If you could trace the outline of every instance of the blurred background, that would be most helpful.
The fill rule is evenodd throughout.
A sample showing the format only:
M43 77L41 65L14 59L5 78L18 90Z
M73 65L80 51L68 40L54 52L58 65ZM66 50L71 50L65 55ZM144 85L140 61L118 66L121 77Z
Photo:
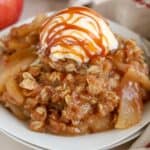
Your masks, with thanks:
M7 12L2 11L2 5L6 5L6 3L9 3L10 7L15 7L14 11L16 11L15 13L18 13L18 16L14 13L14 17L19 17L20 15L20 20L26 19L26 18L37 15L38 14L51 11L56 11L65 8L69 6L79 5L83 5L94 8L96 10L102 14L102 15L127 27L147 38L150 39L150 0L24 0L0 0L0 29L2 29L1 25L1 21L2 23L6 22L2 17L5 16L5 20L6 20L6 13L9 13L10 10L9 8ZM4 27L8 24L11 24L17 21L18 19L14 19L14 22L6 23ZM11 12L10 11L11 15L10 15L12 19L13 17L13 13ZM14 5L19 5L18 7ZM10 2L13 1L13 4ZM16 1L17 4L15 4L15 1ZM8 21L9 22L9 18Z

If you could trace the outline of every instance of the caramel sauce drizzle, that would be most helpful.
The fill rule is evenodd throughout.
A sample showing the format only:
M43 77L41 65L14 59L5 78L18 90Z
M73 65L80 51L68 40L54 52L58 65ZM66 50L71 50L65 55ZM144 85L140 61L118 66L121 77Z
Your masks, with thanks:
M91 38L98 46L101 50L101 53L98 55L105 56L106 54L106 49L104 45L103 44L103 38L108 44L108 42L107 38L103 35L99 23L94 16L101 18L107 23L104 18L97 13L93 10L89 9L85 7L73 7L66 9L50 17L49 16L49 21L45 21L47 22L43 25L42 31L43 33L46 32L48 27L51 23L55 17L60 17L61 21L60 23L52 22L55 23L53 27L48 30L48 34L45 42L47 43L48 47L45 51L46 56L47 55L50 55L51 51L49 50L54 46L56 46L59 42L59 44L67 49L66 51L57 51L54 53L63 53L68 54L66 53L71 53L79 57L83 60L84 59L82 55L78 53L70 47L70 44L80 46L84 51L86 55L90 58L95 57L89 52L95 50L95 46L92 43L92 42L81 40L72 35L64 35L66 36L61 35L61 33L67 30L75 30L85 34ZM76 14L80 14L89 18L90 18L95 22L89 22L92 26L96 28L97 26L99 37L97 37L91 32L85 28L74 25L77 22L84 17L78 17L78 18L74 20L72 24L68 24L67 21L71 20L73 17L74 12ZM63 14L69 14L69 17L66 19L63 18L63 16L58 16ZM40 36L40 37L42 41L42 36ZM89 14L91 13L92 15ZM57 32L56 30L57 28Z

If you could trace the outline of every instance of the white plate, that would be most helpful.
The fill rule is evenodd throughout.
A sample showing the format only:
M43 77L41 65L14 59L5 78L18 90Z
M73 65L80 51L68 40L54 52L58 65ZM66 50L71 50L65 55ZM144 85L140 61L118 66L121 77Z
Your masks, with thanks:
M33 145L47 149L56 150L85 150L83 149L90 150L96 150L105 149L122 141L135 133L145 126L150 120L149 121L150 111L150 103L148 103L145 107L143 117L140 123L131 128L122 130L115 129L108 131L87 135L72 137L57 136L55 135L50 134L38 133L31 131L27 128L26 124L16 118L4 108L0 105L0 129L2 132L4 131L17 138L27 143L29 143ZM111 22L110 23L111 27L114 32L119 34L127 38L131 38L136 40L139 45L143 45L143 43L141 43L140 37L136 34L121 26L115 23ZM0 33L0 36L7 34L10 29L9 27L8 29L7 29ZM27 20L19 23L18 25L29 22L33 19L31 18Z
M144 129L140 130L134 134L121 141L120 142L113 145L112 145L106 149L104 150L113 149L115 150L115 148L121 145L121 146L126 143L138 137L142 134L143 130Z
M23 147L23 149L28 149L26 148L29 147L32 149L39 150L43 149L44 150L44 149L30 143L28 143L24 141L21 141L23 140L16 138L18 137L13 137L15 136L11 135L5 131L3 129L2 133L3 135L7 135L9 137L13 140L17 142L18 142L18 145L15 145L18 147L15 147L19 149L20 146L19 143L22 144L26 146L27 146L27 147ZM142 133L144 129L143 129L141 130L140 130L134 134L128 137L128 138L121 141L120 142L110 146L111 147L107 147L107 149L105 147L105 150L112 149L113 148L118 147L118 146L126 143L136 138ZM14 145L15 142L11 141L12 142L14 143L10 143ZM8 146L11 147L11 145ZM8 140L7 138L6 140Z

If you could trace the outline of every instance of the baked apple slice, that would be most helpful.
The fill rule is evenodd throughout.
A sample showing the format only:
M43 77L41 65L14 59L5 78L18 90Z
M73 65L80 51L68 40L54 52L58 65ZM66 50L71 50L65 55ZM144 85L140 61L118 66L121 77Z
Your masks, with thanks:
M32 51L26 50L20 50L22 51L18 51L13 54L12 55L8 57L6 61L1 62L0 69L0 93L2 92L5 84L7 80L8 78L9 80L9 76L13 76L13 75L18 73L21 69L25 68L35 60L36 56Z
M117 121L115 125L115 128L127 128L139 122L141 118L142 114L143 105L142 100L140 94L140 88L138 83L130 81L128 81L126 82L121 84L121 88L119 90L119 94L121 99L119 108Z

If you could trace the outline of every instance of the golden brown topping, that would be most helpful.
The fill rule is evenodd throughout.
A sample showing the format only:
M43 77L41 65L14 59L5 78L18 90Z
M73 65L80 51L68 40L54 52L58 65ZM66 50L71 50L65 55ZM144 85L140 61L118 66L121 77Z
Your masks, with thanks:
M38 100L35 98L27 97L29 98L26 98L24 107L25 109L29 109L29 110L34 108L38 103Z
M38 84L33 76L28 72L24 72L23 75L23 79L21 83L19 85L20 87L28 90L33 90L37 88L38 86Z
M98 94L102 91L103 91L103 90L105 87L105 83L104 78L101 78L94 75L88 75L87 78L88 87L87 88L89 93L93 95L97 95Z
M50 91L48 87L46 87L42 89L40 93L41 103L43 104L47 104L50 98Z
M44 126L44 122L38 121L31 121L29 126L30 126L31 129L35 131L43 131Z
M47 111L45 107L43 106L39 106L35 108L31 114L32 121L33 120L40 121L44 121L46 119L47 115Z

